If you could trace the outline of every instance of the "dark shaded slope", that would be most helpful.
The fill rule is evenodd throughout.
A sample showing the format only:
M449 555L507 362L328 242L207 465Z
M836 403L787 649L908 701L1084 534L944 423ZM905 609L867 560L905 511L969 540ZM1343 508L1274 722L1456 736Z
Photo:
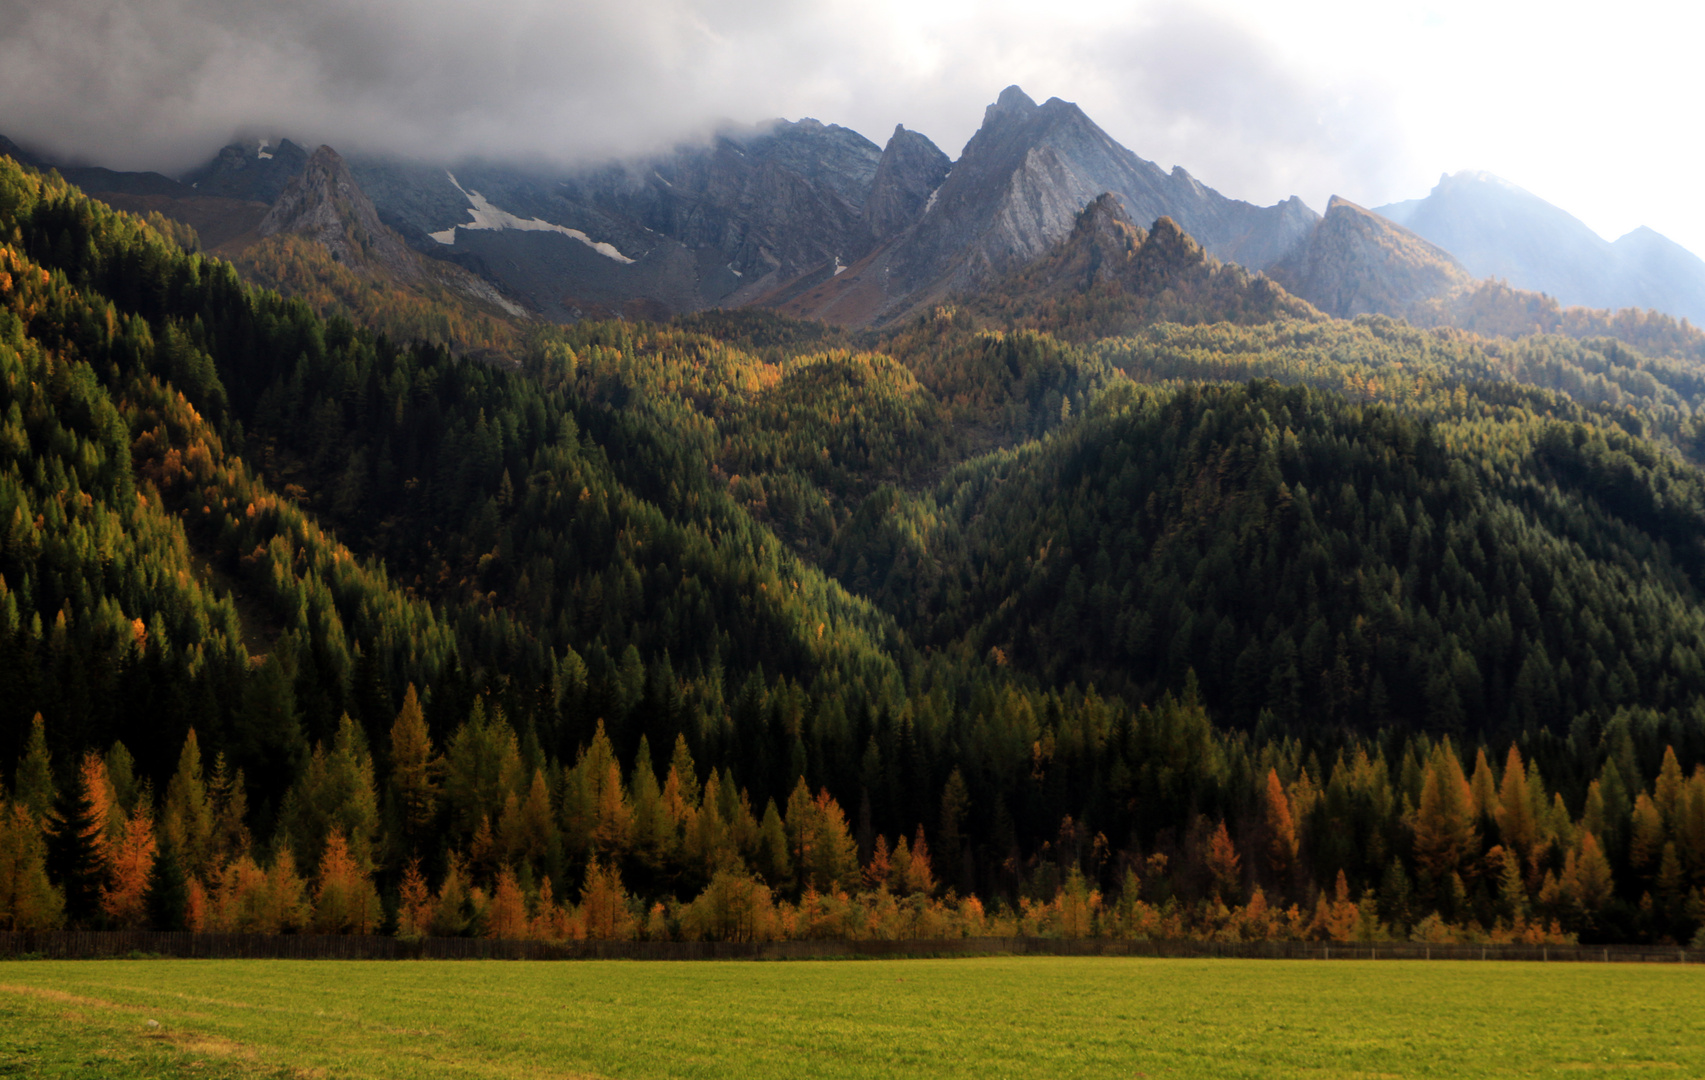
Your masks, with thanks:
M1705 636L1705 480L1619 432L1538 419L1524 399L1494 390L1469 410L1503 429L1496 452L1462 453L1428 421L1298 388L1255 383L1245 387L1192 386L1167 392L1114 391L1100 399L1088 417L1045 444L966 466L920 503L892 499L860 513L839 542L838 572L864 581L925 643L998 655L1047 682L1071 678L1147 698L1195 673L1217 713L1251 723L1264 716L1289 727L1403 722L1448 730L1493 731L1551 725L1626 703L1668 708L1693 698Z

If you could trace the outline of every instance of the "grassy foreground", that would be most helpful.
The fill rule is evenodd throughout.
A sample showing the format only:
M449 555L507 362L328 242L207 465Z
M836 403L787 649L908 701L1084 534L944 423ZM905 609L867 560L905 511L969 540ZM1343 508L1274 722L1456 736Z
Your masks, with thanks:
M786 963L183 961L20 962L0 964L0 1076L49 1077L658 1077L1085 1077L1474 1077L1576 1075L1705 1076L1705 968L1635 965L1010 958Z

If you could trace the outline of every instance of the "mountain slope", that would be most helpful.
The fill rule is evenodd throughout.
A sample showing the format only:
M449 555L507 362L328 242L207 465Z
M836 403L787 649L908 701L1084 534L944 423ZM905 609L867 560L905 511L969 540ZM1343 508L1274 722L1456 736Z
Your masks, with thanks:
M975 312L999 325L1043 330L1068 340L1089 340L1126 334L1150 322L1268 321L1279 318L1320 319L1320 313L1264 276L1213 258L1169 218L1159 218L1148 233L1134 225L1117 197L1104 193L1081 212L1070 235L1047 254L963 301Z
M921 216L952 167L952 161L925 136L897 125L884 150L864 203L864 216L874 239L879 241L904 230Z
M456 265L427 258L407 246L399 235L383 223L338 153L322 145L287 184L256 229L258 241L233 246L232 259L249 280L306 299L323 315L339 314L394 337L427 341L515 360L520 336L511 320L525 318L526 312L485 280Z
M1260 269L1302 239L1316 216L1296 199L1264 208L1226 198L1198 183L1180 168L1168 174L1114 142L1074 104L1055 98L1039 106L1015 85L1002 92L915 225L862 262L802 295L787 289L762 301L791 314L859 324L880 323L953 294L972 291L1050 250L1070 233L1082 208L1102 193L1113 192L1134 220L1150 221L1168 215L1215 256Z
M1469 283L1469 276L1448 252L1344 199L1334 195L1323 218L1299 247L1271 267L1269 275L1291 292L1341 319L1363 314L1405 315L1415 303L1446 294Z
M315 878L316 919L331 911L338 881L419 898L418 873L441 887L432 932L477 933L537 902L546 934L565 935L575 913L548 907L547 878L592 905L621 885L653 936L700 935L689 899L712 878L793 905L792 934L884 933L941 916L933 880L1052 933L1055 909L1122 887L1119 933L1224 933L1230 903L1269 913L1320 896L1320 922L1255 923L1250 935L1331 933L1327 883L1341 878L1397 933L1527 935L1522 909L1581 934L1685 940L1697 930L1685 876L1704 863L1701 696L1705 641L1705 477L1671 452L1705 400L1698 373L1606 344L1529 339L1498 355L1467 334L1420 331L1387 318L1155 324L1089 349L1031 330L980 332L946 309L878 340L736 312L669 327L616 322L538 328L520 372L384 339L266 291L61 184L0 160L0 747L44 747L7 784L36 817L107 755L117 787L174 792L156 817L220 930L244 881ZM1140 233L1107 199L1035 273L1044 290L1241 284L1173 226ZM1528 832L1485 820L1447 864L1427 841L1442 783L1498 788L1476 742L1536 808ZM356 194L327 153L280 212L378 272ZM884 887L880 853L910 837L906 902ZM1276 807L1298 806L1282 870L1266 859ZM1240 369L1323 386L1227 385ZM1523 861L1491 891L1494 842ZM335 264L325 244L286 228L274 235ZM1577 397L1511 383L1548 377ZM217 841L190 831L217 815Z
M1705 262L1647 228L1638 229L1611 245L1573 216L1521 188L1486 172L1465 172L1443 176L1426 198L1380 207L1375 210L1453 254L1474 277L1497 277L1520 289L1541 292L1556 298L1562 305L1604 309L1631 307L1650 308L1699 323L1705 320Z
M515 290L549 318L568 321L584 316L624 312L649 318L735 303L836 259L849 262L865 254L873 242L863 209L882 158L881 149L848 129L807 120L725 129L704 145L688 145L662 156L571 171L470 161L449 169L357 158L351 167L386 221L418 248L459 262Z

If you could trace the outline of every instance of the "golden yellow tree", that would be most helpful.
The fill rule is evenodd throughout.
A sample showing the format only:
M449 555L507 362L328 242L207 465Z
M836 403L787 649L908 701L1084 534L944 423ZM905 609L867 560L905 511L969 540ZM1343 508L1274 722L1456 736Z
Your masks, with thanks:
M147 799L138 799L136 807L124 824L120 839L112 856L108 882L102 893L101 907L116 925L125 928L140 928L147 922L145 895L157 848L153 827L152 812Z

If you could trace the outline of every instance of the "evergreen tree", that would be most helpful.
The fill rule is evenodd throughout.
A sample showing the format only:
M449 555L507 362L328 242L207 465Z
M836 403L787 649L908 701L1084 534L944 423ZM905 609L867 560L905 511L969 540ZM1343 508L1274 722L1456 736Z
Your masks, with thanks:
M149 872L144 904L149 927L158 931L180 931L188 929L189 883L178 854L176 842L168 831L160 835L154 860Z
M57 800L52 776L51 759L47 746L42 714L38 712L33 718L25 753L18 766L14 785L15 799L36 821L44 826L49 819Z
M96 798L82 783L65 788L48 827L48 872L64 893L66 918L75 926L85 926L100 913L99 899L105 876L101 853L104 825L100 817Z

